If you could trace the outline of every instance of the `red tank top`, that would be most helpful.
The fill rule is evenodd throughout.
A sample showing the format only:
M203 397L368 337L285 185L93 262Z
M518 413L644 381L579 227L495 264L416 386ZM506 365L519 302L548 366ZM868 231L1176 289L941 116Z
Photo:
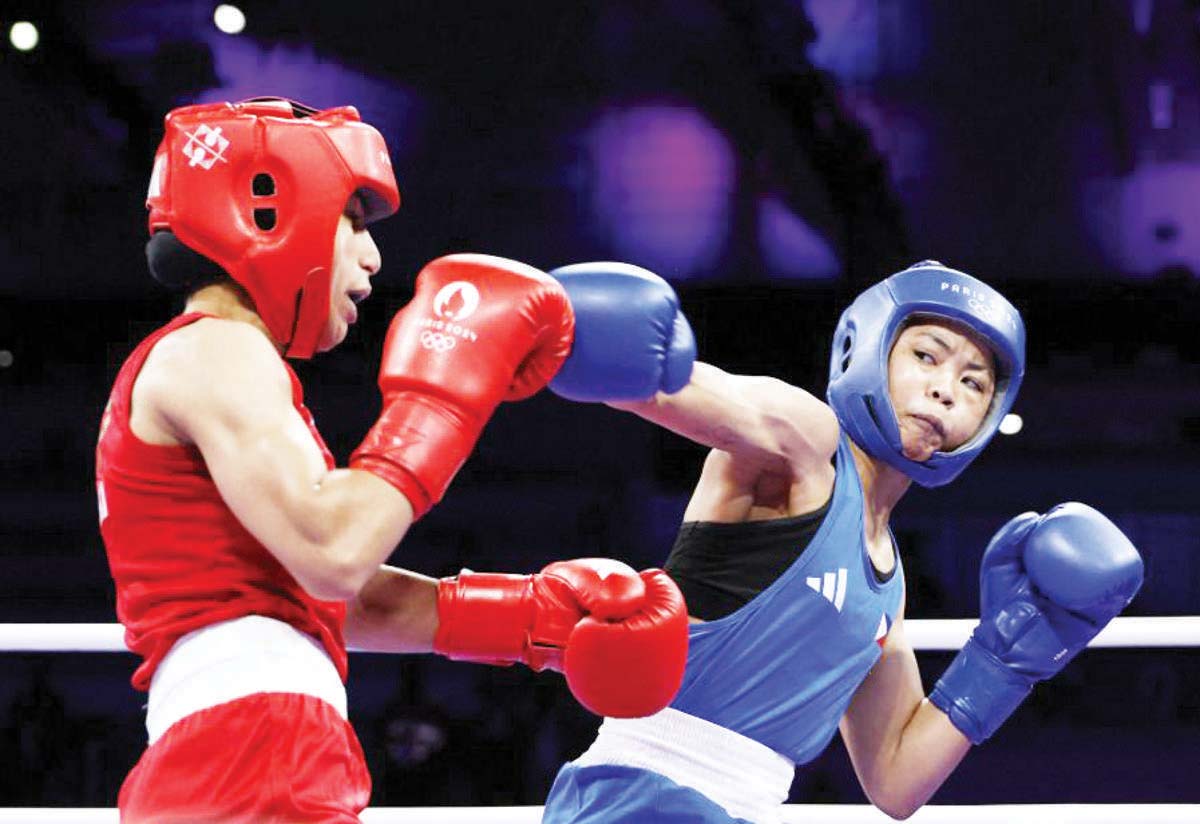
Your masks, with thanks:
M101 423L96 459L96 474L101 530L116 591L116 615L125 628L125 645L144 659L131 678L134 688L147 691L155 669L180 636L207 625L251 614L280 619L318 640L328 652L344 682L348 669L343 633L346 604L311 598L277 559L243 527L220 496L197 447L146 444L130 431L129 415L133 385L151 349L162 337L207 315L194 313L181 315L143 340L121 367ZM294 406L307 424L330 469L336 465L303 401L303 390L293 370L284 362L292 383Z

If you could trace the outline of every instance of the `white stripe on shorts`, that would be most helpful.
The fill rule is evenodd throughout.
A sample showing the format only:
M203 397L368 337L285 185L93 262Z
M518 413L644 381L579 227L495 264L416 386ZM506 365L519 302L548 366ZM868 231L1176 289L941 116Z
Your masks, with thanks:
M174 723L195 712L253 694L275 692L311 695L330 704L343 719L347 718L347 702L345 688L331 658L320 643L283 621L256 615L250 615L203 627L179 638L157 668L150 684L146 726L151 745Z
M608 765L630 766L654 772L700 793L725 809L730 816L761 824L778 824L794 775L795 765L791 760L758 742L714 723L668 707L646 719L604 719L595 741L587 751L573 762L577 766Z

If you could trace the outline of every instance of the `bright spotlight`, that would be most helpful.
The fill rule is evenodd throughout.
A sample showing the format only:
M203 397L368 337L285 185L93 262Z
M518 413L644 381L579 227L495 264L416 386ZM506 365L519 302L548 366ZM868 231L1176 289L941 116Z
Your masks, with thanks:
M26 21L18 21L11 26L9 35L11 44L19 51L29 51L36 47L39 40L39 33L37 28L33 23Z
M221 4L216 7L213 17L214 23L219 30L227 34L239 34L244 30L246 23L245 14L237 7L230 4Z
M1020 432L1023 427L1023 420L1019 415L1010 413L1006 415L1002 420L999 427L999 433L1006 435L1014 435Z

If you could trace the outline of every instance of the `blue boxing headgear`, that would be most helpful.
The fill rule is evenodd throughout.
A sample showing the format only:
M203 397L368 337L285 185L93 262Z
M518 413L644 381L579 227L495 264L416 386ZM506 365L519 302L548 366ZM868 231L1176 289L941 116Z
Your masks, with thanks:
M859 295L840 317L834 338L827 398L840 423L852 440L868 454L893 466L924 487L936 487L952 481L988 444L1014 403L1025 369L1025 330L1021 316L1012 304L995 290L971 276L928 259L895 274ZM888 391L888 360L892 348L906 320L917 315L959 323L983 339L992 350L996 369L996 384L990 408L978 431L968 441L951 452L936 452L925 462L912 461L903 455L899 426Z

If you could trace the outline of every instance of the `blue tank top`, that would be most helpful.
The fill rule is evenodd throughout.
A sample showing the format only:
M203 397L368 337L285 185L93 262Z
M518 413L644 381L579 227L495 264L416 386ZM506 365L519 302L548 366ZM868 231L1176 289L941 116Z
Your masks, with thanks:
M882 645L898 613L904 589L903 574L897 554L895 571L886 582L880 582L871 564L865 541L862 487L848 441L843 432L836 455L834 487L827 514L807 547L777 580L742 607L722 618L690 627L690 644L684 682L671 706L754 739L800 764L814 759L829 743L858 686L881 655Z

